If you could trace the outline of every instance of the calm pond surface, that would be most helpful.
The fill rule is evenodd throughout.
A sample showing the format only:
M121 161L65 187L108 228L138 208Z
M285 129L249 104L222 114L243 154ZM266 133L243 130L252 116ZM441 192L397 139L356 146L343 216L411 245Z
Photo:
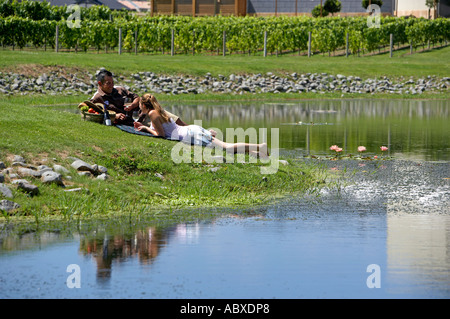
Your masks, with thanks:
M332 187L322 189L320 195L290 198L260 207L247 208L244 213L238 210L200 221L172 224L151 224L142 216L88 223L81 222L73 227L56 224L51 231L34 231L31 224L28 231L19 235L8 225L1 225L0 250L0 298L287 298L450 298L450 237L448 127L448 101L414 101L344 100L339 101L307 101L282 104L226 104L166 105L167 109L178 114L187 122L201 119L206 128L268 128L267 140L271 142L270 128L279 128L280 155L300 160L319 162L307 155L330 155L329 145L337 144L344 148L345 153L355 153L359 145L366 145L368 156L381 156L380 145L389 146L390 160L364 161L351 160L331 161L326 159L319 161L322 168L343 177L335 180Z
M368 154L380 154L380 145L389 146L389 155L399 158L430 160L450 160L449 149L450 145L449 136L450 132L449 117L449 101L368 100L311 100L298 102L246 104L234 103L179 105L175 104L171 105L163 104L168 110L178 115L189 124L200 119L205 128L218 128L223 134L224 139L228 141L226 132L228 128L240 128L244 130L255 128L258 133L260 128L267 128L267 136L258 135L258 139L265 139L271 144L271 128L279 128L279 147L284 150L295 150L304 155L321 155L330 154L329 147L336 144L343 148L343 153L357 153L357 147L361 145L366 146Z

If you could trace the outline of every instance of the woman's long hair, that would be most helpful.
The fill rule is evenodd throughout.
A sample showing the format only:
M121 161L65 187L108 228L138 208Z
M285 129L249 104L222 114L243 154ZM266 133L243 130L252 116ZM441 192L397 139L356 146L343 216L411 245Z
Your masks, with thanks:
M169 121L169 117L165 111L161 106L154 96L148 93L145 93L140 99L140 103L141 103L147 108L151 110L153 109L156 110L161 117L164 123Z

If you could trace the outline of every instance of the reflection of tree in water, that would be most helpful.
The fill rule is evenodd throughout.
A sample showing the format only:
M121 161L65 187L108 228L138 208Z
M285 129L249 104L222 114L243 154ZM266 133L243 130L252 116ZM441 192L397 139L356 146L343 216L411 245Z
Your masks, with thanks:
M200 119L207 124L219 120L225 123L240 125L247 121L251 123L268 121L273 122L294 122L312 120L317 120L318 115L323 112L323 119L336 120L355 118L387 118L395 116L400 116L422 118L448 116L448 101L433 101L413 100L409 101L397 100L356 99L340 100L309 100L297 102L269 103L259 103L255 102L249 103L201 104L203 103L191 105L167 104L166 109L180 116L185 120L191 122L196 119Z
M193 123L197 120L202 120L199 124L207 128L211 128L223 135L225 141L234 142L238 141L232 134L237 134L234 130L230 130L231 135L227 134L228 129L243 128L247 130L241 138L248 139L248 129L256 129L260 142L263 138L272 147L272 128L278 128L278 147L283 151L293 152L293 156L328 155L330 145L341 145L346 153L355 154L358 146L365 145L370 153L376 153L380 146L389 143L389 156L400 156L431 160L448 160L448 156L442 151L448 148L447 138L448 132L446 122L449 112L449 102L445 100L424 100L370 99L361 99L308 100L280 102L205 103L185 104L174 103L165 105L168 110L180 116L186 123ZM260 133L261 128L267 129L267 135Z
M151 264L158 255L161 248L167 244L169 234L168 229L159 229L156 227L150 227L139 230L132 234L124 234L112 235L102 234L88 235L81 239L80 250L84 256L92 256L96 262L97 266L97 278L109 278L111 275L113 261L122 262L130 258L137 258L143 264Z

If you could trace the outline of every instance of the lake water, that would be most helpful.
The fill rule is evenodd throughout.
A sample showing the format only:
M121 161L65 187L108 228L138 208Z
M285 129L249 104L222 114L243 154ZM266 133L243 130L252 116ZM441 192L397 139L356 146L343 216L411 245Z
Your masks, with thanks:
M245 215L238 210L199 221L174 224L155 224L146 222L144 216L135 216L122 220L109 219L95 223L80 222L76 225L55 224L50 231L36 231L33 225L19 235L8 225L2 225L0 248L0 298L150 298L154 299L241 298L286 298L450 298L450 237L448 127L448 101L414 101L344 100L340 101L310 101L275 104L167 105L167 109L179 114L187 123L202 118L203 125L225 131L228 127L269 128L267 139L271 141L270 128L280 128L280 154L297 160L320 162L325 170L342 177L335 180L333 187L322 189L320 195L290 198L264 206L247 208ZM365 145L369 156L382 156L378 146L388 145L390 160L373 161L314 159L310 155L324 156L330 154L329 145L341 145L346 153L355 153L358 145Z
M284 150L294 150L303 155L323 155L330 154L329 147L334 144L342 147L344 153L357 153L357 147L361 145L366 146L368 153L380 155L380 146L389 146L389 154L399 158L426 160L450 160L450 142L448 137L450 133L448 101L362 100L309 100L297 102L246 104L242 103L194 104L190 105L164 104L167 109L178 115L189 124L200 119L205 128L218 128L226 139L227 128L257 129L267 128L267 136L259 135L258 139L265 139L271 144L271 128L279 128L279 147Z

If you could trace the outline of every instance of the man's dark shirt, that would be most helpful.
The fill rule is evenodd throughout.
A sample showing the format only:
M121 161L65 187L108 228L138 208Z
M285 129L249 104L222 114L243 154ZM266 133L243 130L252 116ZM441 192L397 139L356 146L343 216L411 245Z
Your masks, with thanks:
M107 109L113 111L117 113L122 113L128 116L123 120L117 120L116 118L115 124L124 124L132 126L134 122L130 114L128 114L124 109L125 98L127 97L130 98L130 102L139 97L137 94L131 92L123 87L119 86L113 88L112 92L109 94L106 93L99 88L92 98L91 97L91 102L96 103L101 103L107 106Z

